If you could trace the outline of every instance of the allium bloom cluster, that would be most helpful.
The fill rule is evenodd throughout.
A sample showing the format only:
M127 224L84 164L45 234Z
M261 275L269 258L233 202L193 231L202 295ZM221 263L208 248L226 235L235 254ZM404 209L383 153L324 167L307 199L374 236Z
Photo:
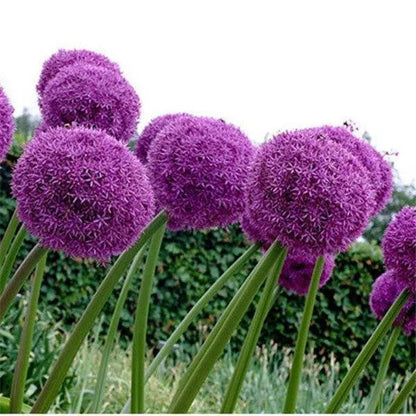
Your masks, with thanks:
M2 88L0 86L0 162L4 159L10 146L13 139L13 135L15 127L13 116L14 109L10 104Z
M357 138L347 129L343 127L325 126L321 127L309 129L313 135L315 132L317 137L323 140L331 140L341 145L353 155L366 168L370 183L374 190L374 206L370 215L375 215L383 209L391 197L393 186L393 179L391 167L381 154L374 149L367 141Z
M384 261L387 268L396 270L402 280L406 281L410 288L415 290L416 280L416 207L407 206L403 208L395 217L387 228L382 242L382 246L384 255Z
M261 236L260 241L269 244L277 239L288 248L310 253L315 256L334 253L345 250L363 231L373 210L374 192L369 180L366 168L345 148L332 140L322 140L315 129L307 129L279 134L259 148L249 175L246 190L247 209L245 215L249 219L250 229L244 229L250 237L256 240ZM255 236L250 230L255 230Z
M381 320L402 291L406 288L405 282L401 279L400 275L401 274L394 270L389 270L379 277L378 277L374 283L370 299L370 305L374 314ZM410 298L402 309L394 324L396 326L402 323L404 331L408 334L410 334L416 330L416 296L413 292L410 297Z
M120 141L126 142L134 135L140 112L140 101L132 86L118 73L108 68L87 64L75 64L62 68L59 72L47 85L44 91L41 108L44 123L52 128L66 125L87 127L103 130Z
M308 292L310 283L317 257L309 255L306 253L297 252L291 253L289 252L284 264L279 280L279 284L286 289L296 293L304 297ZM329 280L332 274L335 264L334 257L331 255L326 255L324 266L321 277L319 287L324 286Z
M89 50L60 50L54 54L44 63L37 87L37 90L41 99L48 83L52 79L58 74L61 69L78 63L91 64L97 66L106 68L118 73L120 73L120 69L116 63L112 62L105 56Z
M183 116L166 126L157 136L150 147L147 165L157 204L165 209L170 217L169 228L175 230L191 228L204 229L229 225L240 220L244 207L244 187L247 176L247 169L255 153L254 147L246 136L237 128L220 120L199 117Z
M42 245L57 250L61 250L72 257L93 258L106 261L109 257L120 253L134 243L143 229L151 219L154 212L153 194L143 166L126 147L104 132L85 128L57 128L41 133L30 142L19 160L13 175L12 185L13 193L17 200L19 217L29 232L40 239Z
M178 118L189 114L179 113L177 114L168 114L160 116L154 119L145 127L143 131L140 135L138 139L136 148L135 153L141 162L145 164L148 162L148 154L150 146L153 141L156 137L159 132L163 130L168 124L174 122Z

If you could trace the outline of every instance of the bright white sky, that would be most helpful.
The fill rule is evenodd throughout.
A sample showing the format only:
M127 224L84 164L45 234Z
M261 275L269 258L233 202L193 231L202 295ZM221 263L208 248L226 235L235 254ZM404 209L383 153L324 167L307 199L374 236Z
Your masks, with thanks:
M103 53L120 64L126 77L136 89L142 101L142 115L139 130L152 118L163 113L183 111L222 118L241 127L254 142L262 142L265 136L281 130L328 124L339 124L350 118L372 135L374 146L380 150L400 152L393 160L404 182L416 181L416 1L353 0L275 1L190 0L106 1L102 0L32 1L7 0L0 3L0 81L19 114L25 106L37 113L35 87L43 61L59 48L86 48Z

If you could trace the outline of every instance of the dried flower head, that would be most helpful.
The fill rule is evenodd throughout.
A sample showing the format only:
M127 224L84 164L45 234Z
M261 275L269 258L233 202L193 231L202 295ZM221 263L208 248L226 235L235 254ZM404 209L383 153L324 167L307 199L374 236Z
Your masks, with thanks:
M70 256L106 260L112 255L119 254L134 243L143 229L151 219L153 214L153 194L143 166L126 147L104 132L85 128L51 128L45 132L41 132L27 146L14 171L12 183L13 193L17 200L19 217L25 225L29 232L40 239L41 244L52 249L63 251Z
M374 282L370 298L370 305L374 314L381 320L402 291L406 288L405 282L401 278L400 273L394 270L389 270L383 274ZM402 309L394 324L396 326L402 323L404 331L409 335L416 330L416 296L414 292L410 294L410 298Z
M189 115L184 113L180 113L176 114L168 114L157 117L152 120L144 129L140 135L138 139L135 154L143 164L147 164L148 160L148 154L150 146L153 141L156 137L159 132L170 123L174 122L178 118L182 116Z
M10 104L8 99L5 94L3 90L0 85L0 162L4 159L11 144L13 139L13 135L15 127L13 116L14 109Z
M252 160L255 150L248 138L237 128L220 120L199 117L183 116L165 126L150 146L147 165L157 204L165 209L170 216L169 227L174 230L191 228L202 229L224 226L239 221L244 207L243 190L247 175L247 169Z
M391 197L393 186L393 179L391 167L381 154L374 149L367 141L356 137L346 128L342 127L326 126L315 128L310 129L313 135L314 131L321 139L327 140L331 140L341 145L353 155L365 168L369 177L370 183L374 190L374 205L371 213L372 217L383 209Z
M317 257L297 251L293 253L289 253L285 261L279 280L279 285L290 291L294 292L302 296L307 295ZM321 277L319 287L324 286L329 280L332 274L335 264L334 257L331 255L326 255L324 266Z
M387 228L382 243L385 264L389 268L394 269L400 274L402 279L412 288L416 285L416 206L407 206L402 209L394 218Z
M259 148L249 173L246 191L246 212L251 228L257 230L256 235L250 235L250 230L244 229L250 237L256 239L261 234L261 242L270 243L277 239L286 247L316 255L330 254L345 250L362 232L367 224L373 207L374 191L370 184L366 169L362 165L351 153L334 141L322 140L316 130L308 129L279 134Z
M119 74L106 68L87 64L76 64L62 68L59 72L47 85L43 95L41 110L44 122L48 127L56 127L70 125L101 129L121 141L126 142L134 135L140 112L140 100L131 85Z
M85 64L89 64L106 68L115 72L120 73L120 69L117 64L109 60L106 56L89 50L65 50L61 49L44 62L37 88L38 94L42 97L48 83L52 79L58 74L60 70L68 66L81 63Z

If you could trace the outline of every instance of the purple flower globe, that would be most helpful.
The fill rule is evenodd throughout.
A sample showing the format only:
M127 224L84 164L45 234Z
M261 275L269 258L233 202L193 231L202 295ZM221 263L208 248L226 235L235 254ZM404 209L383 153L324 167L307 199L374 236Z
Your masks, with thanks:
M153 141L156 137L159 132L169 124L173 122L180 117L188 115L190 114L180 113L177 114L169 114L163 115L153 119L144 129L140 135L138 139L135 154L143 164L147 164L148 160L148 154L150 146Z
M249 173L246 190L246 210L245 215L249 221L251 230L256 230L254 237L246 228L245 232L254 240L261 236L260 241L270 244L277 238L287 248L303 251L315 256L334 253L345 250L362 232L367 224L373 208L374 191L370 183L366 169L350 152L334 141L322 140L315 129L307 129L279 134L259 148Z
M86 64L76 64L62 68L59 72L47 85L43 95L41 110L44 123L50 127L79 126L103 130L120 141L127 142L135 132L140 113L140 100L131 85L119 74L107 68Z
M383 274L374 282L370 298L370 307L377 318L381 320L402 291L406 288L406 286L399 273L394 270L389 270ZM416 297L415 293L412 293L409 299L402 309L394 324L396 326L402 323L404 331L409 335L416 330Z
M115 72L120 73L120 68L116 63L112 62L104 55L88 50L75 50L60 50L54 54L44 63L37 87L38 94L42 97L48 83L52 79L58 74L60 70L68 66L79 63L90 64L106 68Z
M170 217L168 227L172 230L191 229L205 229L226 226L240 220L244 207L244 189L249 165L254 157L255 150L249 139L237 128L220 120L200 117L183 116L168 124L157 136L150 146L147 169L154 190L157 205L165 209Z
M14 110L5 94L3 90L0 85L0 162L4 159L11 144L12 143L15 126L13 115Z
M367 141L355 137L347 128L330 126L324 126L317 128L310 129L313 134L315 131L318 137L325 140L331 140L341 145L353 155L365 168L369 177L370 183L374 190L374 205L371 214L372 217L383 209L391 197L393 186L393 177L391 168L389 164L380 153L375 150Z
M279 285L290 291L294 292L301 296L306 296L308 292L311 279L314 268L317 258L306 253L299 252L289 253L285 261L279 280ZM334 257L331 255L326 255L324 266L320 281L319 287L323 287L329 280L332 274L335 264Z
M407 206L400 211L386 229L382 244L385 265L389 268L394 269L398 272L403 280L408 284L410 288L414 288L416 284L416 206Z
M107 261L111 255L117 255L132 245L154 215L154 202L152 190L143 166L133 154L121 143L102 131L83 128L51 128L35 137L27 146L14 171L12 182L13 193L17 201L19 217L29 232L40 239L42 245L55 250L61 250L72 257L89 258Z

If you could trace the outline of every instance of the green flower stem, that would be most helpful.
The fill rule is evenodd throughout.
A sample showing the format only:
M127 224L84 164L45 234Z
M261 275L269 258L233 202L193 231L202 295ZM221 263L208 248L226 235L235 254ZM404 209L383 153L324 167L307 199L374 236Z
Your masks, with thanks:
M115 286L123 274L138 252L161 226L165 225L168 218L165 212L161 211L143 231L141 236L135 245L120 255L105 277L74 329L61 352L40 394L31 411L33 413L46 413L50 407L59 391L62 384L75 356L95 321L111 294Z
M245 376L248 370L251 358L253 354L263 326L263 324L271 307L271 302L274 297L274 290L277 284L287 253L287 249L283 249L281 254L270 272L260 299L240 353L232 378L229 384L222 404L221 413L233 413L236 404L242 387Z
M9 413L10 403L10 399L5 397L0 397L0 414L7 414ZM23 404L21 413L28 413L30 412L30 408L28 405L24 404Z
M240 271L257 250L262 246L259 242L253 245L227 269L204 294L192 308L174 331L151 363L146 372L145 377L145 383L151 377L166 357L170 352L172 348L196 317L211 300L223 287L229 279ZM123 408L122 413L129 412L130 406L130 399Z
M121 314L134 278L142 261L146 245L138 252L131 265L121 291L115 307L108 331L104 347L96 382L92 406L90 410L91 413L100 413L106 377L107 375L109 358L113 347Z
M354 385L362 371L377 349L377 348L404 306L410 295L409 291L404 289L389 309L361 351L344 378L326 409L325 408L325 413L337 413L347 397L349 392Z
M168 413L183 413L187 412L197 394L232 335L234 331L240 322L259 289L265 280L270 269L274 265L283 248L276 241L268 250L246 280L224 312L202 347L197 354L182 379L178 389L169 407Z
M300 328L298 333L293 360L291 368L287 392L283 413L295 413L296 411L297 398L302 375L302 370L305 352L314 306L325 261L324 257L320 256L316 261L306 299Z
M399 336L402 329L401 325L394 327L388 342L384 350L381 360L378 372L371 396L370 400L367 406L365 413L375 413L381 397L384 382L388 369L390 361Z
M41 247L39 242L31 251L20 265L6 286L4 290L0 296L0 322L1 322L5 314L15 299L17 294L21 288L27 278L48 249Z
M14 264L17 255L20 249L27 234L27 233L23 225L18 232L13 242L0 270L0 293L3 291Z
M19 224L19 220L17 214L17 209L15 209L9 221L8 225L6 229L3 237L0 243L0 269L3 264L4 259L9 249L9 247ZM4 289L4 284L0 286L0 287Z
M23 404L24 391L26 382L30 354L34 329L36 318L37 308L41 285L46 264L47 253L45 253L39 262L36 268L27 310L23 328L20 343L18 355L12 382L10 402L10 413L21 413Z
M148 314L156 266L166 226L162 226L154 235L150 243L142 279L137 306L136 313L133 337L132 354L131 389L131 413L144 413L145 408L144 403L145 368L146 348L146 338Z
M416 385L416 369L412 374L409 379L405 384L400 392L387 411L388 414L396 413L400 412L407 398L414 389L415 389Z

